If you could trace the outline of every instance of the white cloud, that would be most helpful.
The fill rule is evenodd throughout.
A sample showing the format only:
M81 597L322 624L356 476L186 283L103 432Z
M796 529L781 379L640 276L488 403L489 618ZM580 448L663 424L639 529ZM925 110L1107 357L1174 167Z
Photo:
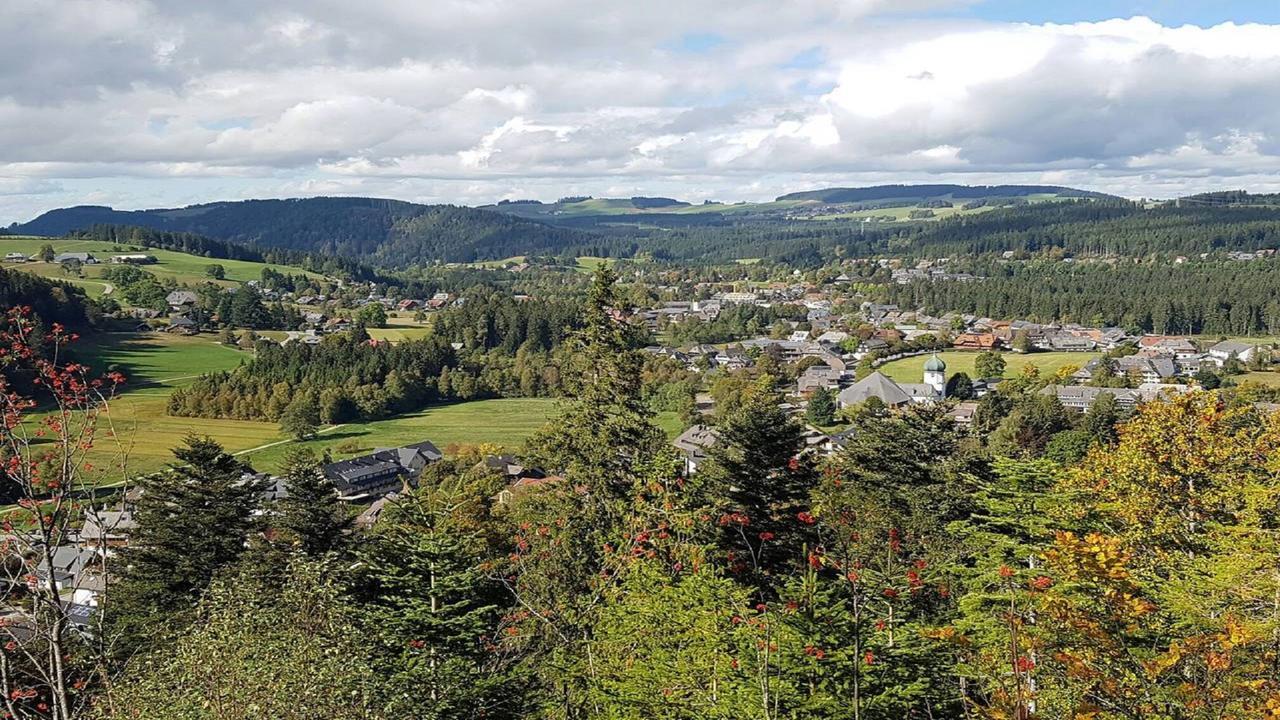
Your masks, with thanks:
M97 181L124 205L185 202L228 190L240 195L294 195L320 192L384 194L419 200L487 201L507 197L619 192L723 199L760 198L826 184L942 180L969 182L1061 182L1136 195L1177 193L1219 186L1271 186L1280 155L1280 26L1165 27L1143 18L1065 25L996 24L903 16L967 0L795 0L784 8L764 0L660 0L606 5L580 0L303 1L0 0L7 47L0 73L0 209L9 220L86 198Z

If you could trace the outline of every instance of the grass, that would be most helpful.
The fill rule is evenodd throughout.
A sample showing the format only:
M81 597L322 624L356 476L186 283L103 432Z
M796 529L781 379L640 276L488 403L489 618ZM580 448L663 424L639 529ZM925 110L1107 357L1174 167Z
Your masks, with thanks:
M162 469L172 460L172 451L191 432L209 436L262 471L275 471L293 442L280 434L277 424L267 422L175 417L165 414L171 390L194 380L199 374L236 368L249 354L218 344L213 336L140 335L113 332L76 344L77 355L97 372L116 365L130 378L101 420L98 443L88 457L104 483L119 482L125 469L132 477ZM301 443L320 454L328 448L335 458L349 457L379 447L392 447L428 439L445 451L451 446L490 444L512 451L519 451L526 438L555 415L556 402L550 398L486 399L435 406L396 418L325 428L318 437ZM670 438L683 430L676 413L659 413L655 421Z
M73 352L96 372L102 372L113 366L129 378L123 391L159 384L174 387L201 374L233 369L252 357L249 353L222 345L211 335L177 336L160 333L137 334L129 333L101 333L72 345Z
M481 400L436 406L394 418L344 426L304 442L278 445L245 455L258 470L276 470L290 446L300 445L311 448L319 455L328 449L336 460L366 453L377 447L395 447L428 439L442 450L455 446L490 444L512 451L518 450L526 438L548 421L555 411L554 400L539 398ZM339 446L351 451L341 452Z
M610 259L606 258L593 256L584 256L576 258L576 269L581 272L591 273L596 271L599 267L608 263Z
M172 451L191 431L209 435L233 453L279 439L275 424L247 421L171 417L166 414L167 400L173 388L192 382L199 374L231 369L250 356L246 353L217 344L212 336L173 336L162 334L103 333L72 345L75 357L90 366L94 374L105 372L111 366L126 374L127 380L100 419L97 442L87 457L105 482L117 482L126 470L131 476L161 470L172 458Z
M1031 365L1038 367L1042 375L1052 375L1067 366L1081 367L1099 353L1044 352L1027 354L1003 353L1006 364L1006 377L1013 377L1020 373L1024 367ZM921 383L924 365L930 355L920 355L893 361L883 365L878 369L896 382ZM947 365L947 377L963 371L971 378L975 377L974 363L978 353L974 352L949 351L938 354Z
M1238 383L1243 383L1247 382L1272 387L1280 387L1280 373L1274 372L1262 372L1254 371L1232 378Z
M302 273L315 279L322 276L293 267L246 261L207 258L154 248L145 248L138 251L156 257L157 263L140 267L162 280L168 276L181 284L210 282L229 287L251 280L260 279L263 268L294 274ZM58 264L37 262L18 264L6 264L4 267L82 285L92 294L101 295L105 287L101 278L108 266L106 262L111 255L133 252L128 250L114 250L113 247L128 248L126 244L115 244L94 240L76 240L24 237L0 237L0 255L12 252L21 252L30 256L46 243L52 245L56 252L90 252L99 260L100 264L83 266L83 278L70 277ZM219 282L206 275L206 268L213 264L222 265L226 276Z

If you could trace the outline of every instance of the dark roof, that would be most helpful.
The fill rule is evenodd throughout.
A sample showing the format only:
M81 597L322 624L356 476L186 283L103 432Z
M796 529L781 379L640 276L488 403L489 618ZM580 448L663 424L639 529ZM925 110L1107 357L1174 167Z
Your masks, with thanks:
M340 495L346 498L363 497L375 494L383 494L400 486L404 480L415 480L426 465L442 458L442 454L429 440L397 448L381 449L369 454L323 466L324 475L333 482Z

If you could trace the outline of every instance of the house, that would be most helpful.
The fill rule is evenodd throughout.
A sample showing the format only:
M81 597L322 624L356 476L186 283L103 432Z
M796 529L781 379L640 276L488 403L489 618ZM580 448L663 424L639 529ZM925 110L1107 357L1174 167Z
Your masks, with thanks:
M1138 339L1138 346L1141 351L1152 351L1163 354L1170 354L1176 357L1189 357L1199 354L1199 350L1189 338L1181 337L1154 335L1146 335Z
M816 338L816 342L827 347L839 346L850 338L849 333L842 331L825 331Z
M166 295L166 301L169 306L176 310L195 305L199 299L198 295L194 292L189 290L175 290Z
M1220 365L1232 358L1244 363L1251 362L1257 350L1256 345L1235 341L1222 341L1209 348L1207 353Z
M1089 352L1096 349L1097 343L1091 338L1064 332L1047 333L1039 345L1048 350L1059 352Z
M949 410L948 415L955 423L961 426L967 426L971 425L978 409L980 403L973 401L964 401L957 404Z
M405 299L396 304L397 309L403 311L416 310L424 305L421 301L414 299Z
M931 403L943 401L946 396L946 363L935 353L926 362L923 369L923 383L898 383L878 371L874 372L840 392L837 397L837 404L843 408L861 405L874 396L888 407L895 408L914 403Z
M304 332L292 331L288 332L286 338L281 341L280 345L287 345L295 342L310 345L317 345L324 339L313 329L309 329Z
M52 549L51 565L41 556L36 568L36 575L43 580L49 578L51 573L59 592L77 587L78 582L90 566L97 564L98 554L96 550L72 545L61 545Z
M1144 383L1135 389L1125 389L1078 386L1050 385L1040 390L1040 395L1055 396L1065 408L1085 413L1102 394L1111 394L1121 409L1130 410L1141 402L1147 402L1173 394L1181 394L1192 391L1188 385Z
M1083 386L1049 385L1040 391L1040 395L1055 396L1064 408L1081 412L1087 412L1102 394L1108 394L1114 397L1119 406L1126 409L1131 409L1137 401L1137 395L1135 391L1128 389L1106 388Z
M344 332L351 329L351 321L348 319L339 317L335 317L329 319L325 324L324 328L326 332Z
M1116 370L1118 374L1124 374L1137 379L1144 383L1157 383L1176 376L1178 372L1174 358L1166 356L1148 357L1135 355L1120 358L1116 360Z
M912 402L912 396L897 383L881 373L877 371L841 391L837 397L839 407L844 408L857 406L863 404L870 398L875 397L886 406L892 408L905 406Z
M199 332L197 323L190 318L184 315L177 315L169 317L169 325L165 328L165 332L183 335L195 335Z
M98 260L90 253L84 252L69 252L55 255L54 262L60 264L76 262L86 265L97 264Z
M682 433L674 440L673 445L685 456L685 475L691 475L696 472L699 466L710 458L706 451L719 441L719 432L710 426L698 424L689 428Z
M115 255L109 258L110 264L133 264L137 265L148 264L154 264L158 262L155 256L144 254L123 254L121 255Z
M372 453L323 466L322 471L327 479L333 482L341 500L352 502L370 501L414 484L426 466L443 458L442 454L429 440L398 448L380 449Z
M25 254L18 252L10 252L5 255L4 261L11 263L23 263L27 262L27 257Z
M1001 343L1000 339L993 333L963 333L955 337L953 344L954 348L964 350L992 350L1000 347Z
M110 552L110 549L127 546L130 534L138 527L132 512L127 510L117 511L100 510L102 511L88 511L79 536L81 547L95 548L105 554Z
M806 369L797 379L797 390L800 395L806 395L820 388L837 389L841 378L843 374L841 370L827 365L815 365Z

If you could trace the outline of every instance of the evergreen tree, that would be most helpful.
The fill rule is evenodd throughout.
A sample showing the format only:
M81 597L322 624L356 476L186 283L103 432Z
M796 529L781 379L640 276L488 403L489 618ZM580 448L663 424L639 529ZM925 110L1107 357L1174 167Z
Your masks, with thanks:
M325 477L313 452L307 448L293 448L286 454L282 473L287 489L287 496L278 503L279 516L276 522L277 527L308 556L317 557L334 549L340 544L343 533L350 524L332 483Z
M129 547L123 551L122 575L107 596L108 621L114 632L115 650L126 654L155 640L181 630L191 618L193 604L218 571L239 559L254 523L253 516L262 488L259 483L241 479L246 468L211 438L192 435L173 453L177 461L168 472L158 473L143 481L135 513L137 528L131 536Z
M831 426L834 422L837 408L834 393L825 387L819 387L810 396L806 410L806 419L813 424L820 426Z
M808 459L801 456L805 448L804 428L780 407L780 398L774 390L772 377L763 376L743 395L740 406L721 408L722 418L717 425L718 439L709 451L711 461L704 471L716 481L725 500L726 513L721 517L724 549L734 557L730 564L765 595L771 595L788 572L804 561L803 548L813 540L808 500L817 477Z
M968 375L962 372L957 372L947 381L946 388L946 396L951 399L966 400L972 397L973 393L973 384Z
M503 605L510 596L485 573L486 541L466 519L467 506L473 502L453 478L437 478L389 509L370 541L363 547L364 577L357 593L359 620L376 647L375 662L379 673L388 677L387 708L392 717L436 718L517 717L522 703L507 674L507 656L492 649Z

